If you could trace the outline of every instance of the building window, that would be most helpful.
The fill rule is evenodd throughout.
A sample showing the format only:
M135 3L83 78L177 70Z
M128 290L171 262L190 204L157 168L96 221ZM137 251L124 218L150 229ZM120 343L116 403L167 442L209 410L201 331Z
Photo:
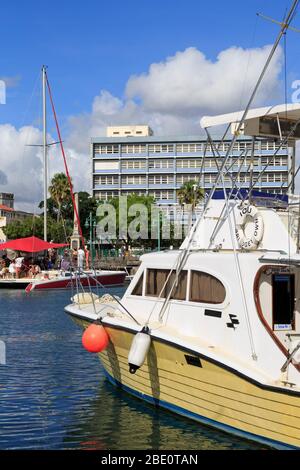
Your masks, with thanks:
M173 168L174 165L173 160L169 160L165 159L167 160L149 160L149 169L164 169Z
M172 184L174 183L174 179L173 175L164 174L162 175L149 175L149 184L159 184L157 185L166 184Z
M198 158L200 159L192 159L194 160L186 159L178 159L176 163L177 168L201 168L201 165L202 159Z
M149 153L169 153L174 152L174 145L172 144L149 144L148 149Z
M203 150L203 144L199 142L200 143L181 143L176 145L176 149L177 153L192 153L199 152Z
M125 144L121 146L121 150L122 154L133 154L146 153L146 145L144 144Z
M115 185L119 184L119 178L118 176L110 175L105 175L101 176L95 176L94 180L94 184L97 185Z
M215 176L210 174L205 174L204 177L204 183L209 184L213 183L215 180Z
M191 271L190 301L196 302L218 304L223 303L225 299L226 295L225 287L218 279L211 275L207 273L199 271Z
M124 169L145 169L146 167L146 161L138 160L125 160L121 161L121 168Z
M109 145L98 144L94 144L94 154L114 154L119 153L119 146L117 145L107 144Z
M174 195L173 191L159 191L153 190L155 191L149 191L149 195L153 197L158 200L172 200L174 199Z
M116 191L95 191L94 194L95 198L99 199L100 200L107 200L116 197L118 197L118 192Z
M122 176L122 186L123 184L128 185L145 185L146 183L146 176L142 175L125 175L127 176Z
M194 181L198 182L199 180L199 173L195 174L177 174L176 178L177 184L181 184L181 185L185 183L190 181Z

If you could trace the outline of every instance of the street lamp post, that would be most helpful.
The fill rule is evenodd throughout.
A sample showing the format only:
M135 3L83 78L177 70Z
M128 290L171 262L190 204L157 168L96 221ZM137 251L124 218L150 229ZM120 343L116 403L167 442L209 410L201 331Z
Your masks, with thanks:
M96 251L95 245L97 237L96 230L97 222L96 224L96 220L94 217L92 224L92 242L93 240L92 246L92 250L91 255L93 260L94 259Z
M90 233L89 237L89 241L91 257L91 264L93 267L94 256L93 247L94 249L93 242L93 229L96 225L96 221L93 217L92 212L89 213L89 217L90 218L86 219L85 226L87 228L89 228Z
M158 227L157 236L157 251L160 251L161 247L161 238L160 234L161 220L161 215L159 210L158 215L158 224L157 229Z

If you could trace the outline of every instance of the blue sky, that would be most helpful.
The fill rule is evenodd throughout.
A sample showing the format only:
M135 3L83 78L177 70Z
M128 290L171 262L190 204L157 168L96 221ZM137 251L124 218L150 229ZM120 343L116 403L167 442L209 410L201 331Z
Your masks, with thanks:
M0 38L2 46L0 76L19 78L18 86L8 90L7 105L0 107L0 123L10 122L18 126L23 123L25 111L41 64L46 63L60 116L64 117L90 110L93 98L102 89L108 90L114 95L122 97L126 81L131 75L145 73L152 62L159 62L181 50L194 45L213 61L220 51L231 46L256 47L271 43L277 31L277 26L256 17L256 12L260 11L275 18L281 19L291 1L279 0L246 0L242 2L234 0L209 2L196 0L151 0L129 0L72 2L68 0L46 2L13 0L2 4ZM288 38L289 80L300 72L298 64L300 35L291 32ZM28 118L34 119L34 102L32 113ZM300 19L296 18L294 24L300 25Z
M272 44L278 32L278 26L257 17L256 11L281 20L292 0L234 0L209 2L197 0L128 0L72 2L68 0L53 0L49 2L13 0L2 4L0 36L1 51L0 78L6 80L8 86L6 105L0 105L0 191L14 192L23 209L31 210L41 198L42 163L40 149L27 145L41 143L41 89L39 80L41 65L46 63L75 186L79 189L90 189L89 172L82 172L82 166L89 159L89 138L104 135L108 124L150 124L156 134L199 134L199 119L205 114L215 114L238 110L245 104L269 52L267 45ZM283 69L283 47L277 50L255 104L262 105L284 102ZM300 77L300 33L289 32L287 39L287 89L289 102L292 92L291 83ZM59 150L52 146L50 158L50 174L62 170ZM49 113L49 140L57 140L55 130ZM300 28L300 14L293 21L294 26Z

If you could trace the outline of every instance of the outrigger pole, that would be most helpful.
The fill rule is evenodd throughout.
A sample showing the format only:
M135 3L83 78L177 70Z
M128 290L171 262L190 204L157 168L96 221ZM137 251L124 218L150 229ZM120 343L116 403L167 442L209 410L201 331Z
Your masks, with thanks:
M247 105L243 113L240 121L227 150L223 162L219 168L219 172L216 178L214 185L209 194L204 208L202 213L191 230L187 240L186 246L183 251L178 257L176 269L176 275L169 292L164 301L159 312L159 319L162 320L175 286L178 283L179 275L182 270L189 255L194 235L201 221L212 198L218 183L223 176L222 174L225 168L235 142L239 135L252 103L256 95L258 89L264 77L270 63L281 39L289 27L291 22L294 17L299 0L294 0L286 16L266 61L250 97ZM251 329L251 325L247 314L246 315L247 324L249 329L252 353L252 356L255 361L256 355L254 348L253 337ZM225 191L225 199L227 202L227 196Z

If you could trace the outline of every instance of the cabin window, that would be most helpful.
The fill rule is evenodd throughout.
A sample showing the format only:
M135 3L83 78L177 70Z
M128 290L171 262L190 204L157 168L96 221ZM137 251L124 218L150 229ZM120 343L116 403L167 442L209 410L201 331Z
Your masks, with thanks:
M146 291L146 295L149 296L159 297L163 298L167 297L174 282L176 274L173 271L169 277L170 270L164 269L147 269ZM170 298L178 300L185 300L186 298L187 275L187 271L181 271L178 281L177 286L174 286L173 292Z
M226 293L224 285L216 278L210 274L198 271L192 271L191 275L190 296L190 300L196 302L218 304L222 303L225 299Z
M294 310L295 288L295 279L294 274L273 274L272 278L273 294L273 329L276 330L293 329L294 325Z
M137 283L134 288L131 294L134 295L142 296L143 292L143 285L144 273L142 273L142 274L137 282Z
M181 272L178 279L177 286L174 286L173 291L170 298L176 300L186 300L187 278L187 271L181 271ZM176 277L176 272L172 272L169 279L166 289L166 293L169 293L170 290L173 285L174 282Z

